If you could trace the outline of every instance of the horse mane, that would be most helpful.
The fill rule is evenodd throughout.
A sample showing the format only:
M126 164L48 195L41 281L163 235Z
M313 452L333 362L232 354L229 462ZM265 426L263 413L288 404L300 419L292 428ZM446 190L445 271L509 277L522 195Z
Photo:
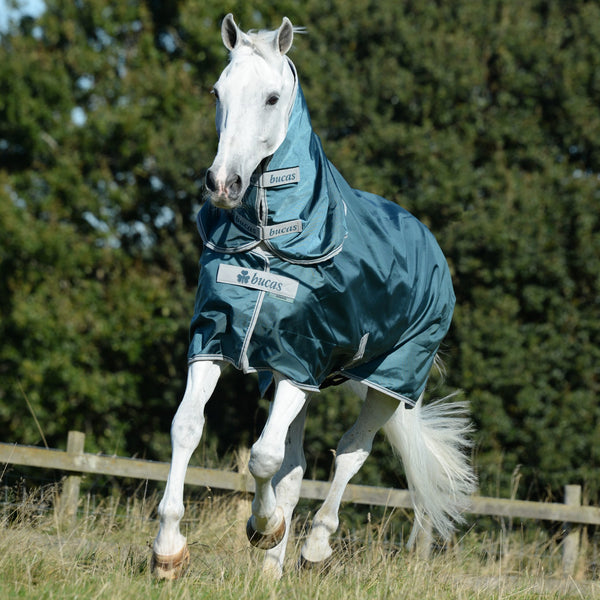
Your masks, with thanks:
M273 49L277 34L277 30L259 30L251 29L246 34L247 37L243 37L241 46L249 49L254 53L266 60L273 55ZM293 29L294 34L303 34L307 33L306 27L294 26Z

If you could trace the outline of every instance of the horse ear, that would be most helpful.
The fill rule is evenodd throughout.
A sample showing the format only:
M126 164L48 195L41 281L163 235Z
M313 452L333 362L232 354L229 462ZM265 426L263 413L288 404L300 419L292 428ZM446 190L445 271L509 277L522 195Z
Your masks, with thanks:
M279 54L285 55L290 49L292 45L293 40L294 30L291 21L286 17L284 17L281 25L277 32L276 43L276 49L281 53Z
M222 23L221 32L223 42L226 48L232 51L240 40L240 31L234 20L233 15L231 13L227 14Z

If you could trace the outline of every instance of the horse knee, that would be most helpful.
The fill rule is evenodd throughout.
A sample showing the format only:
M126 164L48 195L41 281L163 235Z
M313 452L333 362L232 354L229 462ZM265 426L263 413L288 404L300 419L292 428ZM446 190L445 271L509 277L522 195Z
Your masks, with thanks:
M173 445L175 445L193 450L197 447L201 438L204 424L204 419L191 419L176 414L171 426L171 437Z
M279 450L259 441L252 446L249 463L249 470L253 477L260 479L270 479L279 471L284 459L284 449Z

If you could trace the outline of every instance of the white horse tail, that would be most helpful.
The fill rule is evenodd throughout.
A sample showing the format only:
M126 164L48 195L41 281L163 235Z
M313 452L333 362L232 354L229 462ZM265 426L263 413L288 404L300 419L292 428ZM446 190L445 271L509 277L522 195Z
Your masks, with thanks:
M421 397L415 406L407 409L403 402L383 428L390 443L402 459L414 507L416 524L408 542L410 548L426 514L435 529L446 539L450 537L455 523L464 521L462 513L470 504L470 496L477 488L477 479L466 453L472 444L470 436L472 430L467 402L461 401L449 402L452 396L424 405Z

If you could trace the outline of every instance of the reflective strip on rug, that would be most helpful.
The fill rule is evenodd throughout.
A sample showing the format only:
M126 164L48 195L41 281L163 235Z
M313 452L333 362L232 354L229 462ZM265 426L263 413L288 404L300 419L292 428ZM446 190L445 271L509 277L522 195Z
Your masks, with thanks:
M268 240L283 235L302 232L303 227L301 219L293 220L271 225L255 225L241 215L234 211L232 214L233 219L236 225L259 240Z
M296 296L299 282L293 279L268 272L225 264L220 264L217 275L217 282L229 284L258 290L266 292L289 299L294 299Z
M259 186L266 188L274 187L299 183L300 179L300 170L298 166L295 167L287 168L264 172L260 176L258 180Z

